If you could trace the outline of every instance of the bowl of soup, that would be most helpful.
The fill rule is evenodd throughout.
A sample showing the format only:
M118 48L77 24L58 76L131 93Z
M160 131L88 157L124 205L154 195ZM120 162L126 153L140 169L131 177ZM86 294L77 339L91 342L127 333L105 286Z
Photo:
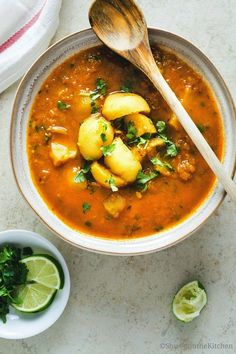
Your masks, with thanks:
M20 190L30 205L45 224L60 237L78 247L97 252L120 255L142 254L159 250L171 246L184 239L198 229L222 202L225 193L206 163L164 100L145 75L128 62L104 46L90 29L68 36L51 47L35 62L23 79L17 91L12 114L11 137L11 154L14 173ZM148 29L154 58L161 72L231 176L234 172L236 151L234 140L236 133L234 105L223 80L213 65L202 52L183 38L162 30Z

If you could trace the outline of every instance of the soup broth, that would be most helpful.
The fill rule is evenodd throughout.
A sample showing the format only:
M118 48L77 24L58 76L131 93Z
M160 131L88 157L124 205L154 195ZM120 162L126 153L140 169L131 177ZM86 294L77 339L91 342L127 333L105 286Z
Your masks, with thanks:
M145 236L173 226L182 221L198 208L210 192L215 182L215 177L166 103L147 78L132 65L106 48L102 46L82 52L71 57L53 71L41 87L34 102L29 119L27 144L29 164L34 184L50 210L54 213L65 223L74 229L100 237L115 239L126 239ZM223 149L223 131L221 118L217 103L208 85L200 75L174 53L162 48L152 48L156 62L163 75L182 103L218 157L222 159ZM91 149L94 143L92 130L88 130L88 135L82 136L82 130L91 123L86 119L91 116L102 121L104 131L100 132L101 146L96 158L86 154L95 154ZM120 171L114 155L114 144L121 144L127 157L127 167ZM137 108L139 99L141 112L134 112L135 116L130 115L132 103L127 104L128 114L114 118L122 109L125 99L137 102L133 105ZM110 110L114 100L123 99L118 104L118 113ZM146 127L140 114L151 119L150 128ZM108 172L110 177L99 183L99 174ZM133 159L134 170L128 164L129 158ZM109 123L104 125L101 116ZM116 159L126 160L117 154ZM112 97L112 103L108 103L108 97ZM145 108L144 99L150 111ZM133 181L133 170L136 176Z

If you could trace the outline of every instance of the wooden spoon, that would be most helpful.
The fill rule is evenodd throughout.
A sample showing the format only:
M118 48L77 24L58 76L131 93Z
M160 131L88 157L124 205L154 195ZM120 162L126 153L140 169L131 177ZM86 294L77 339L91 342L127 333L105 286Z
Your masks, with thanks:
M236 203L236 186L231 178L225 171L222 165L205 139L198 129L195 124L161 74L156 64L151 51L149 42L146 22L142 13L133 0L95 0L90 9L89 14L90 23L94 31L97 35L107 46L120 55L125 58L145 73L159 91L179 120L181 124L196 146L233 201Z

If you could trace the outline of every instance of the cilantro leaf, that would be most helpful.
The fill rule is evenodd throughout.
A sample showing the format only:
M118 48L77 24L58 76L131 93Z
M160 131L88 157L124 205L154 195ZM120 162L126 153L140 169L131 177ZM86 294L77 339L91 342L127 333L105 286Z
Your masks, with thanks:
M172 157L173 157L177 156L178 152L178 148L176 146L173 141L169 140L166 135L162 134L159 134L159 136L165 143L167 151L166 155Z
M111 176L108 181L109 184L112 191L113 192L117 192L118 190L117 186L116 186L114 178Z
M153 165L157 165L161 167L166 168L172 171L173 171L173 168L171 164L165 161L162 161L157 158L158 157L153 157L151 160L151 163L152 161Z
M165 133L167 129L166 123L163 121L157 121L156 125L158 133Z
M139 171L138 175L137 176L136 181L138 185L142 185L146 184L150 181L158 176L160 174L156 171L154 171L147 173L142 172L144 171Z
M97 91L101 94L99 95L103 95L103 96L107 94L107 85L106 83L102 78L98 78L96 81L96 87Z
M100 136L102 141L105 142L107 141L107 137L105 133L101 133Z
M121 87L120 90L127 93L132 92L133 88L132 87L132 83L131 85L130 81L126 81Z
M115 150L115 144L113 143L111 144L106 146L102 146L101 149L104 156L111 156L113 151Z
M91 205L89 203L85 202L84 202L82 206L83 212L83 213L87 213L91 208Z
M91 163L87 162L86 162L81 170L78 171L78 172L74 178L74 182L77 183L81 183L86 181L86 177L85 175L89 172L91 167Z
M57 103L57 108L62 111L68 110L71 106L71 105L59 100Z
M198 123L200 124L197 124L197 127L202 134L204 133L206 128L205 127L202 123Z
M91 105L91 113L94 114L98 112L99 108L99 107L96 101L98 99L102 96L106 95L107 93L107 85L103 79L99 78L96 81L96 89L91 92L90 91Z
M166 143L167 147L167 156L173 157L177 156L178 152L178 150L176 146L172 141L168 140Z
M137 130L135 127L134 123L132 122L128 122L127 127L127 132L126 137L130 140L132 140L136 138Z

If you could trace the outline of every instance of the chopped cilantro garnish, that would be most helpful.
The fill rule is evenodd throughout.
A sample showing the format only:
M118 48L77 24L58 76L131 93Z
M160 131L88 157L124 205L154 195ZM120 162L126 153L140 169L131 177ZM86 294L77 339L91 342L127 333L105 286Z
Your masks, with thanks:
M98 112L99 108L96 102L97 101L93 101L92 99L91 104L91 113L94 114Z
M57 103L57 108L62 111L68 110L71 106L71 105L59 100Z
M125 85L122 85L120 89L122 89L120 90L127 93L132 92L132 86L130 82L128 81L127 81L123 84Z
M101 149L103 153L104 156L111 156L111 155L115 148L115 144L113 143L111 144L106 146L102 146Z
M201 123L199 123L198 122L197 127L202 134L205 132L205 126Z
M166 141L167 151L167 156L173 157L177 156L178 152L178 150L176 146L172 141L168 140Z
M108 128L107 123L103 122L102 123L102 127L103 131L100 135L101 138L104 144L107 140L107 137L105 132L106 132Z
M158 133L159 133L161 134L166 132L167 128L166 123L163 121L157 121L156 125Z
M107 85L103 79L99 78L96 81L96 89L91 92L90 91L91 105L91 113L93 114L98 112L99 108L96 102L96 100L102 96L106 95L107 91Z
M165 142L167 151L167 156L174 157L178 154L178 150L176 146L173 141L169 140L165 133L166 133L167 129L167 126L165 122L163 121L157 121L156 126L157 126L158 136Z
M88 162L86 162L81 170L79 171L78 172L75 177L74 180L75 183L81 183L85 181L86 181L86 176L85 176L90 170L91 164Z
M87 213L91 208L91 205L89 203L85 202L84 202L82 206L83 212L83 213Z
M117 119L113 121L112 120L112 124L114 128L120 130L124 130L125 128L124 118L122 117Z
M107 137L105 133L101 133L100 136L103 142L106 142L107 141Z
M137 176L136 180L138 185L143 185L147 183L158 176L160 174L156 171L154 171L147 173L142 172L144 171L140 171Z
M106 96L107 90L107 85L103 79L99 78L96 81L96 88L99 93L104 96L105 94Z
M137 130L135 127L134 123L132 122L128 122L127 127L127 132L126 137L130 140L132 140L136 138Z
M173 171L173 168L171 164L165 161L162 161L157 158L158 157L153 157L151 160L151 161L153 164L154 165L160 166L161 167L166 168L172 171Z
M112 191L114 192L118 191L118 189L115 183L115 181L113 177L111 176L108 181L109 184Z

